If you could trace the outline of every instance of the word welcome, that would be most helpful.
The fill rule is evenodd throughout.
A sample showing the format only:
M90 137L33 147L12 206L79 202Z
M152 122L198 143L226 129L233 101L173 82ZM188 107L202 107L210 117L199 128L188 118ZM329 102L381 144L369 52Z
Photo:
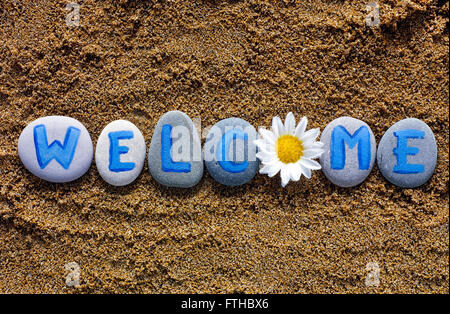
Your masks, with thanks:
M123 186L132 183L141 173L147 154L149 169L153 178L165 186L187 188L195 185L201 180L205 165L212 177L222 184L235 187L249 182L261 168L262 156L270 155L275 161L289 165L302 165L311 160L307 158L310 151L320 152L320 165L326 177L337 186L348 187L358 185L368 177L376 159L384 177L396 185L409 188L422 185L428 180L434 171L437 155L437 147L432 131L424 122L417 119L406 119L398 122L386 131L377 147L374 136L369 126L362 121L347 116L333 120L323 131L320 142L311 142L312 149L308 148L307 136L295 138L294 132L290 135L287 118L285 131L273 131L271 137L261 129L259 134L247 121L237 118L224 119L210 128L203 147L193 121L181 111L171 111L162 116L156 126L148 152L143 135L135 125L125 120L114 121L107 125L98 138L95 154L97 168L104 181L116 186ZM61 183L76 180L88 171L93 160L94 150L90 134L80 122L70 117L58 116L48 116L33 121L21 133L18 144L19 155L25 167L33 174L47 181ZM256 144L265 136L268 147ZM322 147L324 152L315 148Z

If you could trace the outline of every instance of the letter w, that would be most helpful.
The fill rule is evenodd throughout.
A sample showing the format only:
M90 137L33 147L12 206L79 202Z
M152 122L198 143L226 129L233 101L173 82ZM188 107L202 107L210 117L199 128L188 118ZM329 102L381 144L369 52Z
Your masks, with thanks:
M34 138L37 160L41 169L43 169L54 159L65 169L67 170L72 162L77 144L81 131L77 128L73 127L69 127L66 133L63 146L58 140L53 141L50 147L48 144L46 128L44 125L38 125L34 127Z

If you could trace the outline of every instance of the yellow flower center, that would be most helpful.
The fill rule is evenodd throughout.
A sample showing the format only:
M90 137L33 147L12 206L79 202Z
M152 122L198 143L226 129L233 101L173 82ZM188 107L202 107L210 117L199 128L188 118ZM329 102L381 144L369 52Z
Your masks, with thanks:
M304 148L301 140L294 136L290 135L283 135L277 140L276 145L276 149L277 155L281 162L286 163L295 163L302 157Z

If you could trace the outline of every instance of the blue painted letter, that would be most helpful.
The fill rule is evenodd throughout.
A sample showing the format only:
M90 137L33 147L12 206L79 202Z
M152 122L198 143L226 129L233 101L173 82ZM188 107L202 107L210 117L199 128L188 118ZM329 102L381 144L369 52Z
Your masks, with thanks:
M407 144L408 138L416 138L423 139L425 135L425 132L419 130L409 129L394 132L394 134L397 138L397 147L393 149L393 153L397 156L397 165L393 169L394 173L407 174L420 173L424 172L424 164L407 164L407 155L416 155L420 150L416 147L409 147Z
M126 146L119 146L119 140L127 139L131 139L135 136L132 131L118 131L116 132L109 132L108 136L110 140L109 159L109 170L113 172L118 172L129 171L135 168L135 163L131 162L120 162L120 154L126 154L130 149Z
M161 133L161 167L164 172L182 172L187 173L191 171L191 164L187 162L174 162L171 157L172 139L171 134L172 126L168 124L164 124L162 128Z
M65 169L67 170L72 162L77 144L81 131L77 128L73 127L69 127L66 133L63 146L58 140L53 141L51 145L48 145L47 134L45 125L41 124L34 127L34 140L37 159L40 168L43 169L54 159Z
M244 161L240 163L230 161L228 157L230 144L236 139L240 139L244 141L248 141L248 134L239 129L234 129L225 133L222 137L218 144L217 149L217 156L218 162L223 169L227 171L232 173L236 173L243 172L249 165L248 161Z
M351 150L358 143L358 156L359 170L369 170L371 159L371 151L370 134L368 128L365 126L361 126L352 136L343 126L339 125L334 128L331 137L330 160L332 169L336 170L340 170L344 169L346 157L345 154L345 142Z

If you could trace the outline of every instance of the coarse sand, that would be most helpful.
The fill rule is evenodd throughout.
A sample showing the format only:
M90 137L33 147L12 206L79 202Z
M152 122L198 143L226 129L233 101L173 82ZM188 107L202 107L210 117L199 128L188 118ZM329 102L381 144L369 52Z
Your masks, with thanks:
M223 293L449 293L449 1L379 1L380 25L374 28L366 26L366 1L189 1L75 0L79 5L81 26L67 24L66 0L0 0L0 292L5 293ZM385 180L376 166L363 185L346 189L333 186L320 171L283 189L278 178L257 175L247 186L227 188L214 181L206 172L198 186L187 190L163 188L150 176L147 164L135 184L117 189L102 181L94 165L80 180L67 184L50 184L35 177L22 166L17 151L17 140L26 124L45 115L65 115L78 119L87 127L95 144L102 129L113 120L126 119L134 123L144 135L148 147L158 118L169 110L182 110L205 127L232 116L247 120L254 126L270 126L273 115L284 117L291 110L297 119L307 115L310 127L324 127L335 118L346 115L368 122L378 140L392 124L409 116L424 120L435 133L438 147L438 163L431 181L417 189L399 189ZM80 265L81 281L78 287L67 287L65 265L71 261ZM379 286L366 286L368 262L379 264Z

